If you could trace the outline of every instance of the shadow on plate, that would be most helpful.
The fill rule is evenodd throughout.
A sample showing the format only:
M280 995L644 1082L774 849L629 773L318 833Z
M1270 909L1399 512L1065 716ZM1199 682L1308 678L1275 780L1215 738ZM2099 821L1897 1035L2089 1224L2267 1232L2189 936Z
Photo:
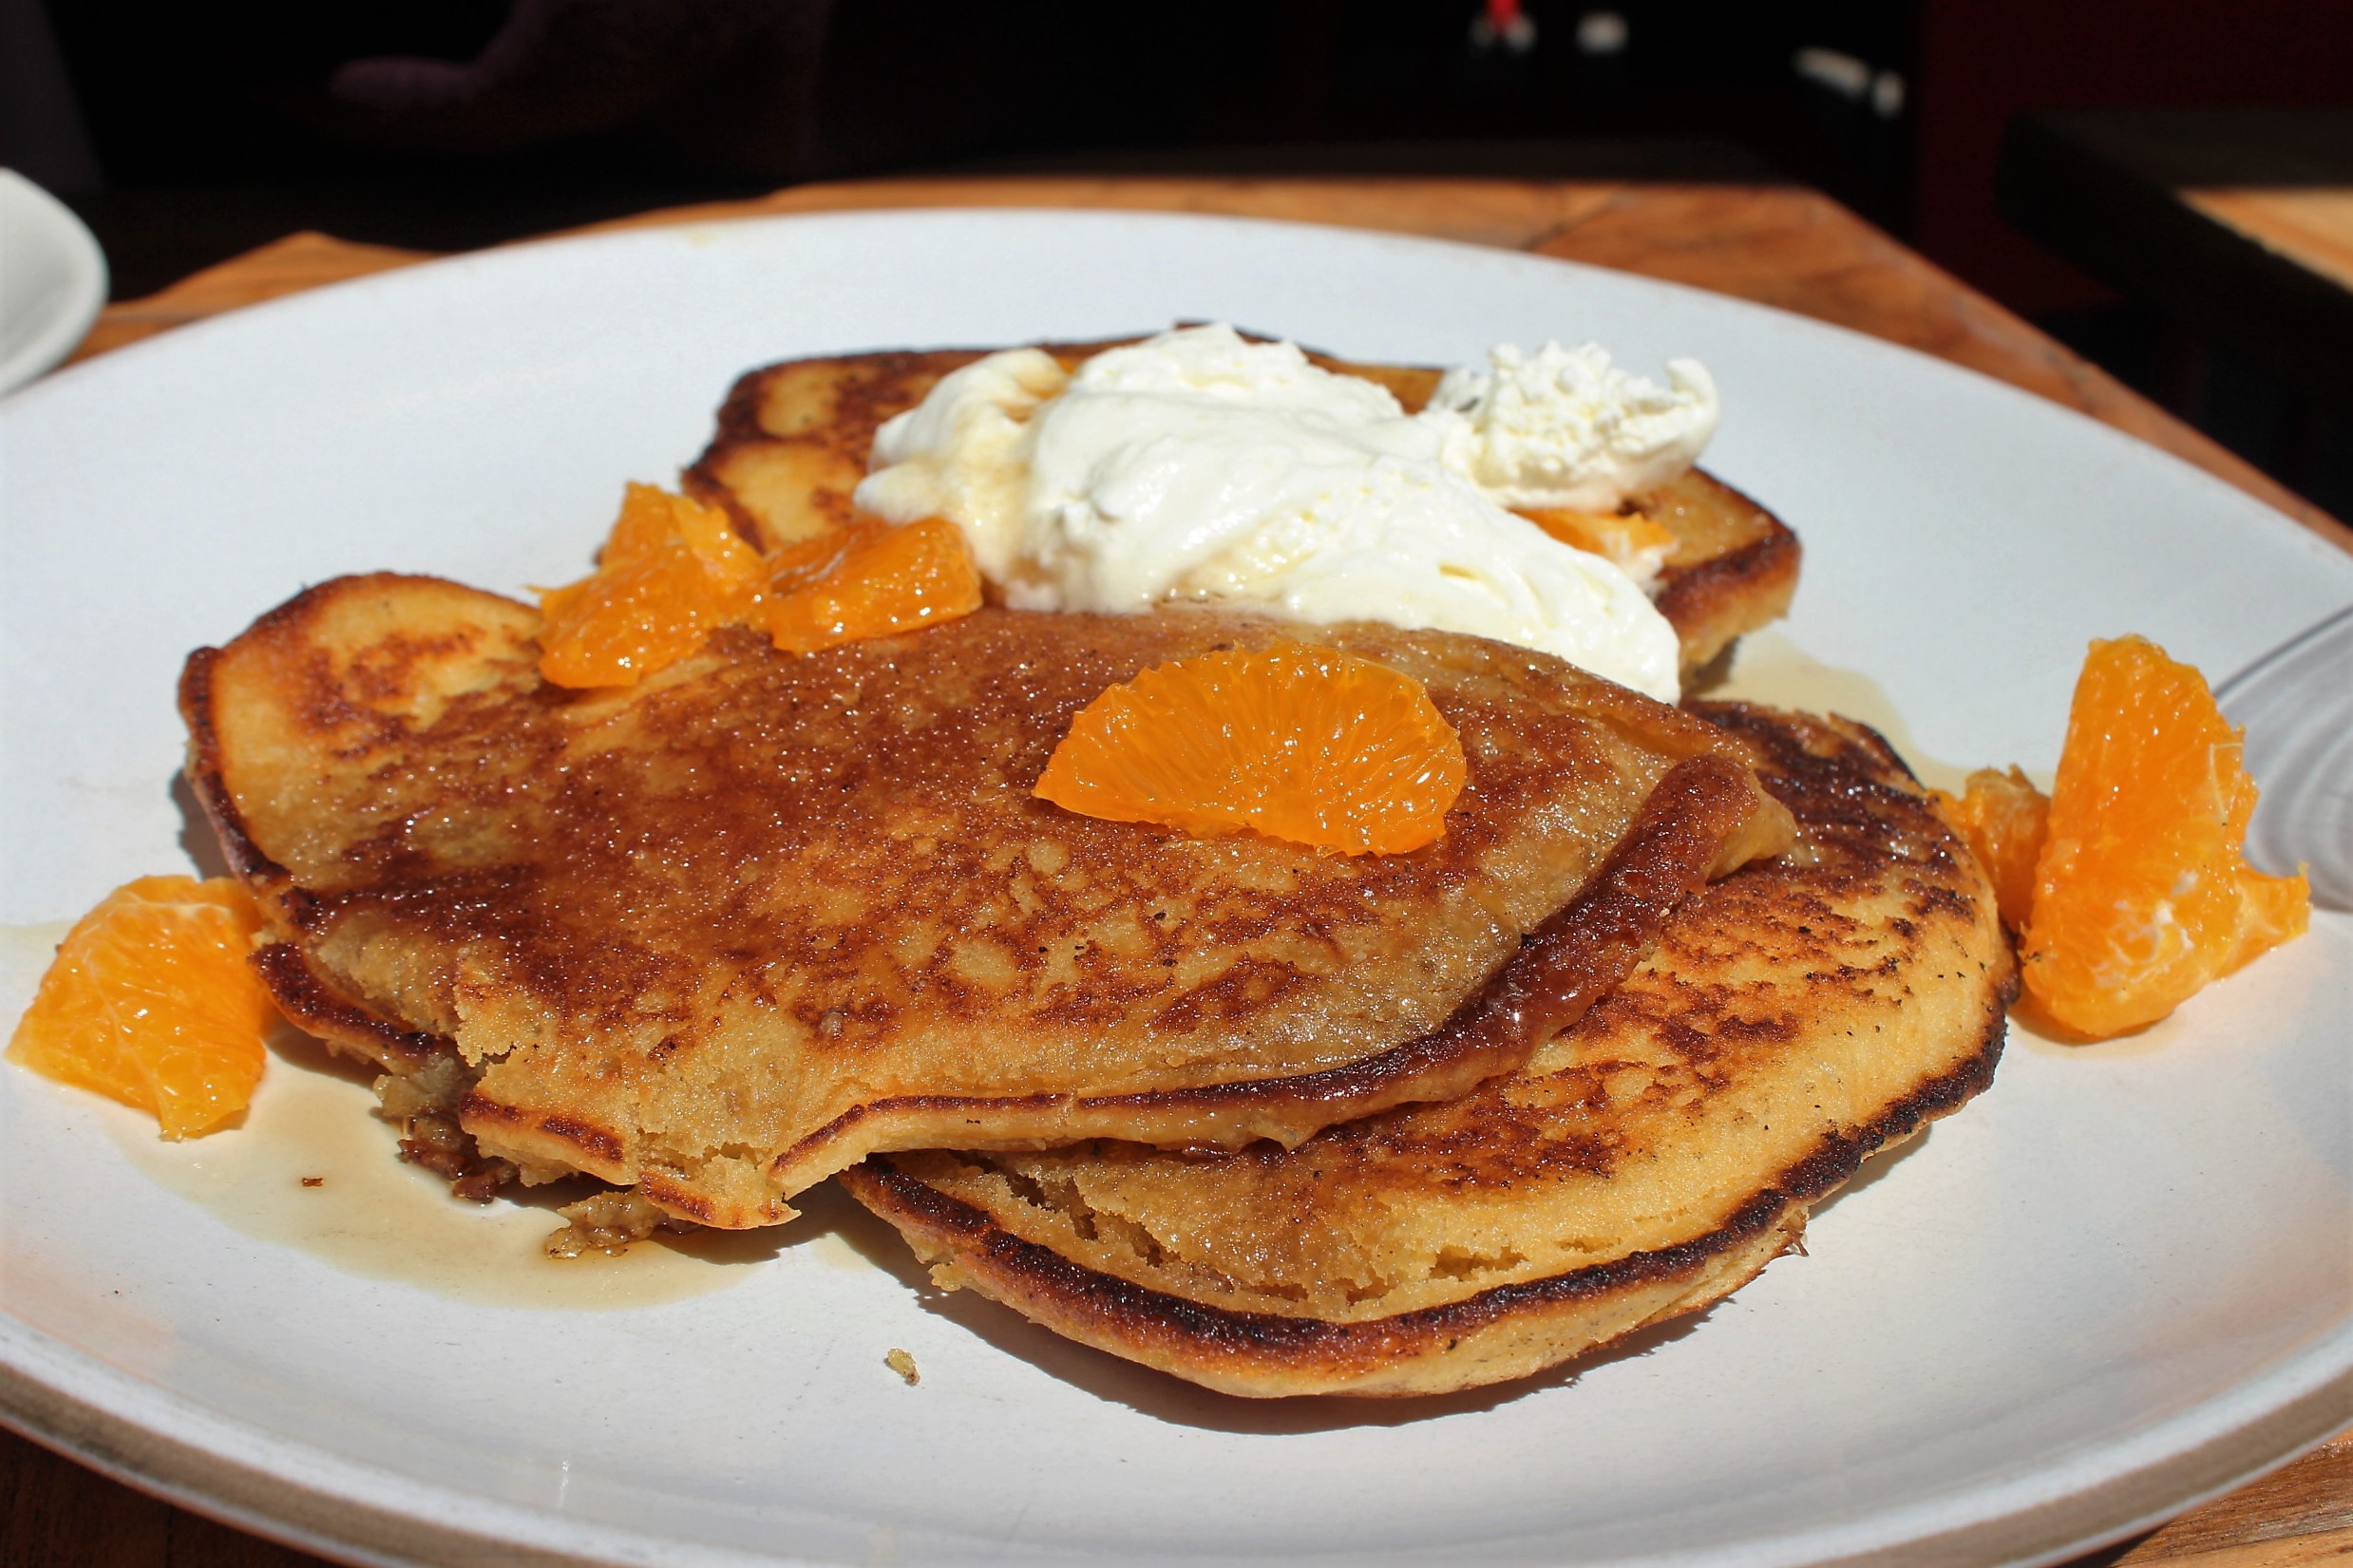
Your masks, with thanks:
M1856 1174L1829 1196L1812 1206L1809 1226L1817 1223L1848 1197L1872 1186L1927 1144L1935 1130L1932 1124L1895 1148L1881 1151L1867 1159Z
M233 874L217 836L184 771L174 772L167 793L183 819L178 841L201 878L223 878Z
M1547 1389L1573 1385L1588 1370L1641 1356L1689 1332L1709 1314L1707 1310L1640 1331L1599 1351L1527 1378L1452 1394L1398 1398L1358 1398L1332 1395L1260 1400L1222 1394L1067 1339L973 1291L942 1291L893 1227L862 1207L830 1182L821 1190L839 1203L834 1234L863 1257L902 1283L923 1307L998 1350L1104 1400L1123 1404L1156 1420L1210 1430L1275 1435L1371 1426L1391 1426L1494 1408Z

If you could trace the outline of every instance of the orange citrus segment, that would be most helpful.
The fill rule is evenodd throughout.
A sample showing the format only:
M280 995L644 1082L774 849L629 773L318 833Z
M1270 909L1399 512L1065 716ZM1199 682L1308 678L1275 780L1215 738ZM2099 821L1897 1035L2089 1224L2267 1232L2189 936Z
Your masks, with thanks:
M623 503L612 530L596 557L600 569L608 570L641 563L661 553L679 533L678 515L670 503L675 498L655 486L632 482L625 484Z
M890 526L872 516L858 515L843 525L785 544L767 557L767 592L771 600L811 587L837 572L852 551L875 541Z
M1937 806L1984 866L1995 886L2001 920L2014 933L2025 928L2035 886L2036 867L2046 834L2049 801L2015 765L2006 774L1990 769L1978 769L1966 779L1964 795L1957 799L1939 791L1932 793Z
M788 548L774 562L764 615L776 648L806 654L858 640L910 631L958 618L978 608L982 602L980 577L960 530L936 518L899 527L858 527Z
M2228 975L2274 947L2304 934L2308 929L2311 908L2308 878L2301 873L2291 877L2270 877L2249 871L2242 885L2243 900L2233 948L2221 964L2218 974Z
M2306 878L2264 877L2247 865L2242 848L2256 792L2242 765L2241 734L2223 718L2200 674L2141 637L2093 642L2075 692L2021 954L2025 988L2053 1020L2091 1036L2108 1036L2159 1020L2210 981L2306 929L2310 914Z
M1407 852L1435 841L1467 777L1463 746L1418 682L1370 661L1319 648L1289 644L1262 652L1223 652L1155 668L1106 691L1075 716L1033 793L1076 813L1110 821L1157 822L1202 836L1246 830L1350 854Z
M245 1109L264 1067L264 1036L277 1015L267 990L247 960L261 920L249 896L235 881L172 876L142 878L117 890L76 924L59 950L8 1048L9 1058L60 1082L85 1087L158 1115L164 1137L178 1139L204 1133Z
M689 549L703 571L717 602L720 620L731 623L747 618L766 586L768 572L760 554L738 535L724 512L699 504L684 497L664 496L672 502L681 534Z
M695 652L714 627L753 614L766 575L758 554L735 535L724 513L655 488L633 482L592 577L541 595L541 674L554 684L576 688L627 686Z
M1658 567L1676 544L1675 536L1661 524L1640 513L1591 513L1561 509L1528 509L1521 513L1553 538L1581 550L1603 557L1622 568L1639 575Z
M576 688L628 686L696 651L720 618L702 568L681 540L642 560L616 568L604 568L585 581L543 594L541 674L554 684Z

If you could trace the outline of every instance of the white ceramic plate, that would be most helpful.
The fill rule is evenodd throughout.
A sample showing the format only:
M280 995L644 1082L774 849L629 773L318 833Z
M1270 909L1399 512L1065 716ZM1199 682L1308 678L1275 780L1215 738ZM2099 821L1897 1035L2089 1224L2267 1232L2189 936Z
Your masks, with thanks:
M0 394L15 389L64 359L77 346L104 303L108 276L104 255L94 236L72 212L33 182L9 170L0 169Z
M2017 1032L1993 1090L1828 1208L1796 1256L1705 1316L1563 1373L1466 1398L1400 1404L1231 1402L1062 1344L982 1301L931 1294L892 1237L837 1202L731 1263L667 1256L611 1274L601 1311L530 1272L535 1210L461 1214L416 1178L395 1201L301 1211L393 1178L357 1085L277 1064L247 1130L168 1150L116 1106L0 1068L0 1396L13 1423L140 1483L304 1544L363 1559L726 1563L891 1561L1778 1563L2048 1560L2219 1489L2353 1418L2353 1114L2344 1020L2353 1013L2353 917L2321 915L2311 933L2134 1040L2071 1050ZM306 583L355 569L427 570L506 591L578 575L628 478L665 479L701 447L717 397L744 367L823 350L1109 334L1221 317L1371 359L1452 362L1503 340L1594 336L1640 368L1694 352L1715 368L1729 412L1710 465L1779 509L1807 540L1806 580L1778 648L1869 675L1929 757L2050 765L2085 639L2136 629L2213 672L2230 671L2353 597L2353 558L2174 460L2009 388L1863 338L1710 295L1497 252L1309 228L1162 217L911 212L639 233L483 255L323 291L181 331L55 376L0 409L8 472L0 589L0 919L16 924L0 1018L27 996L42 939L122 879L184 865L203 844L174 791L178 666ZM920 1388L882 1366L893 1347L918 1358Z

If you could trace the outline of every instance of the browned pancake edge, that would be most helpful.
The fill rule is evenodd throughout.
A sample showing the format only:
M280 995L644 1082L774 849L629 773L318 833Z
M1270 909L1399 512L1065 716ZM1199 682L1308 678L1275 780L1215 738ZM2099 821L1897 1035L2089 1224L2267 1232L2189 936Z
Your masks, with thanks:
M842 1178L856 1198L899 1228L945 1285L972 1288L1075 1340L1222 1391L1257 1398L1320 1393L1387 1396L1445 1392L1525 1376L1595 1349L1646 1325L1697 1311L1739 1287L1801 1237L1809 1208L1841 1186L1870 1155L1908 1140L1991 1084L2016 975L1990 918L1990 895L1972 860L1930 850L1949 873L1921 880L1904 919L1966 918L1976 929L1983 972L1903 973L1901 984L1917 995L1933 987L1968 1020L1931 1054L1941 1064L1859 1123L1830 1128L1793 1160L1762 1174L1732 1211L1666 1243L1547 1276L1515 1280L1413 1311L1352 1317L1238 1310L1087 1265L1015 1228L1015 1217L958 1196L917 1172L956 1168L962 1155L880 1156ZM1893 803L1871 790L1902 772L1891 752L1869 730L1781 717L1742 705L1712 705L1706 711L1784 765L1764 777L1795 811L1804 831L1888 833L1890 842L1943 836L1925 802ZM1515 1145L1499 1152L1503 1168L1544 1162L1522 1143L1528 1130L1498 1110L1428 1105L1332 1132L1288 1154L1261 1156L1298 1167L1333 1162L1363 1129L1388 1124L1435 1160L1423 1178L1433 1201L1483 1163L1476 1145L1483 1119ZM1656 1007L1674 1024L1676 981L1603 1006L1636 1017ZM1841 915L1811 899L1801 874L1784 902L1796 920ZM1468 1105L1498 1106L1512 1094L1510 1079L1484 1086ZM1718 886L1774 878L1777 868L1762 862ZM1405 1177L1384 1190L1397 1206L1414 1202ZM1251 1215L1235 1224L1274 1223L1273 1215ZM1587 1023L1605 1030L1610 1016L1597 1010ZM1950 899L1974 893L1965 916ZM1053 1174L1034 1162L1026 1181Z
M1491 1289L1445 1306L1356 1323L1235 1312L1093 1271L1003 1229L985 1210L947 1196L879 1155L838 1178L862 1203L891 1222L941 1280L1000 1301L1066 1337L1217 1390L1253 1399L1322 1394L1393 1398L1450 1392L1523 1378L1606 1345L1641 1328L1699 1311L1746 1284L1802 1237L1810 1207L1835 1192L1873 1155L1899 1145L1991 1086L2004 1028L1996 1012L1973 1057L1851 1136L1827 1142L1811 1158L1780 1174L1729 1222L1682 1243L1537 1281Z

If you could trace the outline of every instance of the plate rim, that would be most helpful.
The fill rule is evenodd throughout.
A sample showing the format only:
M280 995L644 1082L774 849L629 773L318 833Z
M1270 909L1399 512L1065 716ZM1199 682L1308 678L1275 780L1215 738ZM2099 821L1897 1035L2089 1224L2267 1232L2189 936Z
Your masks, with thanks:
M748 1553L606 1523L570 1523L554 1512L429 1483L269 1433L104 1364L9 1315L0 1314L0 1422L51 1449L155 1497L298 1549L392 1568L485 1558L525 1568L614 1568L655 1560L687 1568L831 1568L832 1559ZM2059 1562L2130 1536L2289 1463L2340 1432L2353 1405L2353 1364L2294 1388L2297 1362L2184 1411L2122 1446L2165 1448L2167 1432L2236 1397L2256 1407L2201 1440L2025 1506L1848 1550L1835 1538L2032 1484L2019 1475L1927 1497L1892 1515L1790 1531L1742 1546L1704 1549L1704 1558L1765 1568L1907 1568L1926 1559L2029 1565ZM451 1519L389 1505L364 1483L453 1505ZM128 1415L107 1392L135 1392L168 1420ZM1613 1566L1695 1560L1689 1554L1648 1554L1606 1559ZM229 1435L247 1445L239 1454L204 1445L206 1435ZM339 1487L304 1476L290 1460L344 1480ZM2292 1385L2283 1400L2259 1390L2278 1381ZM2325 1361L2325 1340L2302 1360ZM50 1361L47 1379L27 1362Z
M1589 261L1469 240L1316 220L1150 208L913 204L687 217L676 220L538 236L475 250L425 255L418 260L273 296L153 333L72 364L0 397L0 424L11 413L37 406L50 388L78 385L97 363L199 343L260 321L419 278L443 278L465 271L522 265L552 249L571 253L598 247L686 242L712 229L886 226L903 221L963 220L1111 226L1141 225L1319 235L1375 247L1433 251L1508 267L1584 273L1666 293L1695 305L1770 316L1788 330L1826 335L1867 351L1891 354L1939 374L1997 391L2160 459L2233 503L2253 508L2295 537L2315 538L2353 557L2353 524L2339 520L2332 531L2301 520L2188 459L2072 405L2056 401L1990 371L1850 326L1701 286Z
M1892 355L1920 371L2015 401L2136 454L2152 455L2221 504L2249 509L2285 538L2309 539L2353 559L2353 523L2332 519L2333 529L2292 516L2187 458L2072 405L2054 400L1995 373L1845 324L1689 283L1569 257L1472 241L1318 220L1149 208L912 205L689 217L678 220L534 236L471 251L427 255L418 260L266 298L182 324L51 370L0 397L0 426L38 409L52 392L80 386L102 361L173 351L266 322L382 289L427 285L466 271L522 266L551 250L569 254L607 246L694 243L693 236L716 229L855 227L934 220L1216 229L1318 235L1373 247L1442 253L1486 264L1537 271L1566 269L1671 294L1694 306L1772 317L1784 331L1824 335L1859 351Z

